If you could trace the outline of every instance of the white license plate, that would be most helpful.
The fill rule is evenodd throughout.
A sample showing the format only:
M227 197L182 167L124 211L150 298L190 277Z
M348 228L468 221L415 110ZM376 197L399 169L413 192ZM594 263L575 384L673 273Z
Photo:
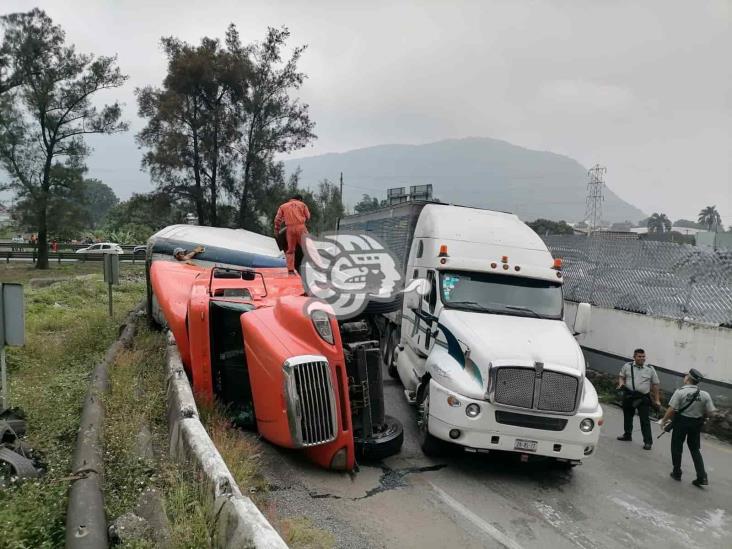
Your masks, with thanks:
M520 439L516 439L514 449L519 450L535 452L537 450L538 442L536 441L526 440Z

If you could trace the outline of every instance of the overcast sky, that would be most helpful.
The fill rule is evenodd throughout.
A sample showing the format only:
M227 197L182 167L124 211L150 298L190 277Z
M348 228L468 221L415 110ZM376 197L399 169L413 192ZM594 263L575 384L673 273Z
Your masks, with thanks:
M125 135L95 139L90 174L109 183L122 198L153 189L146 174L139 171L140 154L132 136L141 128L133 93L134 87L160 83L166 69L158 38L169 34L196 43L203 35L222 37L229 22L236 23L245 42L261 40L268 26L287 25L292 32L291 44L309 44L300 67L310 76L300 95L310 106L319 139L296 157L389 143L424 143L447 138L482 136L504 139L517 145L566 154L588 167L597 162L607 166L607 184L622 197L647 212L663 211L673 218L694 218L703 206L716 204L727 224L732 224L732 31L732 1L591 1L585 0L397 1L155 0L1 0L0 13L42 7L67 31L67 39L84 52L119 56L119 65L130 77L128 84L115 94L125 103L132 130Z

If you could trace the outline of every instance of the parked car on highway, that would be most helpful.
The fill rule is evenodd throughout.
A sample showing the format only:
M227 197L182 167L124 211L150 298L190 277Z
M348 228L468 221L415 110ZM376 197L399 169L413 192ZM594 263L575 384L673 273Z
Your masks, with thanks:
M140 254L145 256L147 248L147 245L138 245L140 246L135 246L133 249L133 254L136 255Z
M85 248L78 249L75 253L80 254L92 254L107 253L122 254L123 252L122 248L118 244L114 243L99 243L91 245Z

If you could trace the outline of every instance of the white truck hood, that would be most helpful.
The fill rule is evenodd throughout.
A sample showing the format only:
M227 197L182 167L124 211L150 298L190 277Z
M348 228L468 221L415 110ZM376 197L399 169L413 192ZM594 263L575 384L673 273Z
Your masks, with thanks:
M449 309L443 309L440 315L439 322L459 340L464 351L466 344L470 349L470 358L478 368L484 381L488 379L488 371L491 363L500 362L504 364L529 365L535 362L543 362L547 368L557 367L571 371L577 375L584 376L585 370L585 363L580 347L563 321L504 315ZM444 338L442 333L438 339Z

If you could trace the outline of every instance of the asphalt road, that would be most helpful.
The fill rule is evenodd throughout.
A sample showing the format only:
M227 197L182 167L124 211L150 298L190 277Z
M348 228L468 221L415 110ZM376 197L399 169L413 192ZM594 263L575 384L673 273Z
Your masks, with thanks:
M652 451L643 451L638 427L632 444L615 440L622 430L622 413L616 406L605 406L606 420L597 454L569 472L545 463L521 464L512 456L459 453L437 461L424 457L415 440L414 409L405 403L400 384L387 381L387 412L399 418L405 425L405 443L401 453L380 464L364 466L353 476L316 469L296 454L266 446L265 453L275 509L282 515L306 516L335 535L338 547L398 547L441 548L445 547L572 548L657 547L669 548L704 547L732 548L732 446L707 437L701 444L711 484L704 490L690 484L695 475L687 452L684 458L684 480L680 483L670 479L669 435L657 441ZM653 425L656 435L661 428Z

